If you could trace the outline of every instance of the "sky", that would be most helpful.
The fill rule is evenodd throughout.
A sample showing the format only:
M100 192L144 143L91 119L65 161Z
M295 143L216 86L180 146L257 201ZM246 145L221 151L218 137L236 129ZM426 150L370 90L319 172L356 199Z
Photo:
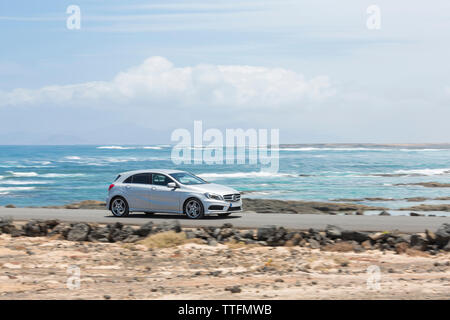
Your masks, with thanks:
M255 1L251 0L181 1L58 0L50 1L0 0L0 144L148 144L169 143L172 131L181 128L193 130L193 120L202 120L204 129L280 129L280 143L403 143L450 142L450 2L446 0L425 1L349 0L338 4L333 0L310 1ZM67 8L71 5L79 6L81 15L79 30L67 28ZM366 22L373 17L373 11L366 12L372 4L379 8L379 29L369 29Z

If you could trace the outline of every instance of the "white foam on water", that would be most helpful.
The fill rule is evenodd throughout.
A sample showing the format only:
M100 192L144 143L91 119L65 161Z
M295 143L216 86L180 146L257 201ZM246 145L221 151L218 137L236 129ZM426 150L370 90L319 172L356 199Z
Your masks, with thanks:
M86 176L86 174L78 173L71 174L55 173L47 173L49 174L44 174L40 175L41 177L54 178L74 177L79 177Z
M36 177L39 175L35 172L21 172L7 171L7 173L8 173L15 177Z
M18 191L27 191L37 189L34 187L0 187L0 192Z
M136 149L136 147L131 147L115 146L100 146L96 148L99 149L106 149L119 150L123 150Z
M159 150L160 150L163 148L159 146L146 146L142 148L144 149Z
M44 184L49 184L53 182L49 181L35 181L27 180L29 181L9 180L2 180L1 179L0 184L19 185L27 185Z
M443 168L431 169L427 168L426 169L422 169L402 170L398 170L393 173L398 174L417 175L431 176L436 175L445 175L450 174L450 168Z
M65 157L64 158L64 159L71 160L80 160L82 159L78 156L67 156Z

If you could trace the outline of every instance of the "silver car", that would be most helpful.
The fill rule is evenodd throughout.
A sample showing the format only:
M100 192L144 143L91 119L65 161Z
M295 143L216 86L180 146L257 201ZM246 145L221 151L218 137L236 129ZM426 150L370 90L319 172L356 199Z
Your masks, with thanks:
M217 184L210 183L188 172L175 170L166 170L157 169L153 170L143 170L121 173L109 187L107 202L107 207L115 216L122 217L126 216L131 212L143 212L147 214L160 213L175 213L184 214L191 219L198 219L207 215L216 214L220 216L227 216L234 212L242 211L242 205L241 196L239 192L231 188Z

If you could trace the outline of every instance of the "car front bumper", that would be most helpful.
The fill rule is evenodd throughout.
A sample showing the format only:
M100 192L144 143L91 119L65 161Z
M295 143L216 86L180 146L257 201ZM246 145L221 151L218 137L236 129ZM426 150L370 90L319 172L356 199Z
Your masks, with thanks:
M242 200L230 202L226 201L213 200L211 199L205 199L207 200L203 200L204 211L205 215L209 215L216 214L231 212L240 212L243 210L242 205Z

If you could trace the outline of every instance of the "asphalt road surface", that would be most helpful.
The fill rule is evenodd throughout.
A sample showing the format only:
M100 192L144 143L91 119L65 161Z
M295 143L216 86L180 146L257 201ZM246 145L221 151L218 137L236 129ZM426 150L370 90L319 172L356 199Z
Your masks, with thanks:
M398 230L404 232L423 232L426 228L435 231L442 223L450 223L450 217L427 217L395 216L373 216L298 214L239 213L235 213L227 217L211 216L201 220L191 220L182 215L157 214L149 215L139 213L131 214L123 219L115 217L107 210L65 209L25 208L0 208L0 217L10 216L15 220L46 219L57 219L68 222L113 223L119 221L125 224L141 225L153 220L155 224L177 219L183 227L214 226L220 226L225 223L229 223L238 228L256 228L269 225L283 226L288 229L305 230L311 228L324 229L328 223L345 229L363 231L375 231Z

